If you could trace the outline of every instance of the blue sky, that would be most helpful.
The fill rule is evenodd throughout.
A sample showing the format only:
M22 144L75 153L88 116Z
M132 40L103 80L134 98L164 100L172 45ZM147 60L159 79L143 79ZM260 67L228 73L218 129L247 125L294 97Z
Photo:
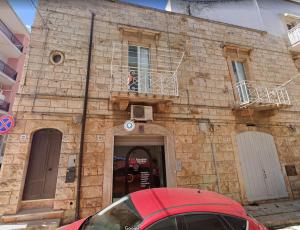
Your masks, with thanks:
M38 0L8 0L8 1L15 11L19 17L20 17L24 24L30 27L33 23L34 18L35 14L35 9L34 5L37 5ZM161 9L165 9L166 3L167 5L167 0L121 0L121 1L149 7Z
M35 14L35 8L33 4L37 5L37 1L39 0L8 0L8 1L25 25L31 26L33 22Z

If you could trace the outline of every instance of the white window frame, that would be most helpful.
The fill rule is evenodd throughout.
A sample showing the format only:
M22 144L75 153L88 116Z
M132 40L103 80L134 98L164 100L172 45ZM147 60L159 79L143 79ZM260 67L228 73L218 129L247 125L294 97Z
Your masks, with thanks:
M129 47L136 47L137 49L137 71L138 79L137 84L138 90L136 90L140 93L147 93L151 92L152 82L151 83L150 64L151 62L150 57L151 57L150 53L150 49L151 48L142 46L130 44L128 46L128 53L129 51ZM148 50L148 68L147 73L148 71L148 76L146 80L146 77L141 77L141 65L141 49L145 49ZM129 63L129 59L128 62L128 68L130 69ZM129 52L128 54L128 60L129 58ZM143 83L142 85L141 81L142 79ZM145 69L146 71L146 68L142 68Z
M243 61L239 60L233 60L231 61L232 65L232 68L234 76L234 79L237 87L238 93L238 95L242 104L246 104L250 102L250 100L248 88L247 84L248 78L245 64ZM243 70L244 76L239 76L238 68L237 63L241 63ZM235 74L234 68L236 69L236 73ZM245 79L241 80L239 80L243 78Z

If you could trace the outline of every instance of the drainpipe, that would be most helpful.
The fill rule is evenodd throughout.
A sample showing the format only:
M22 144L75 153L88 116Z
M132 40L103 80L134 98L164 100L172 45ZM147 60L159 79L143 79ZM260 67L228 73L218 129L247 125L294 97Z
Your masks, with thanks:
M92 46L93 39L94 21L95 13L91 12L91 17L92 15L91 22L90 32L89 49L88 57L87 70L86 81L85 90L84 103L83 108L83 112L81 126L80 148L79 154L78 169L77 193L75 217L77 221L79 219L80 203L80 187L81 183L82 165L83 151L84 143L85 131L86 123L86 119L88 100L89 85L90 75L91 60Z

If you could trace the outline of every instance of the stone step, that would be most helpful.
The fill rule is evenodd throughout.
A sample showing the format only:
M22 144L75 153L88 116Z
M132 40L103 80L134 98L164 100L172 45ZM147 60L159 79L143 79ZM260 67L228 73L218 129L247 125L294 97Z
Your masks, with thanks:
M22 201L21 204L21 208L20 208L21 210L26 209L44 208L53 208L54 199L43 199L41 200L30 200Z
M48 230L54 230L58 228L60 224L60 219L48 219L46 220L36 220L23 222L13 223L0 224L0 230L5 230L20 229L39 230L37 229Z
M63 215L63 211L61 210L53 210L50 208L37 208L35 209L25 209L18 212L17 214L3 215L0 220L2 220L0 222L5 223L14 223L28 221L37 220L56 219L61 219Z

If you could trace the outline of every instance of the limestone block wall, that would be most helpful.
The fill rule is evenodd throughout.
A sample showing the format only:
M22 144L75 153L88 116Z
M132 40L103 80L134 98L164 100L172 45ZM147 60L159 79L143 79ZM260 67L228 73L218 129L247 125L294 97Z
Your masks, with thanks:
M253 130L270 133L274 137L282 169L287 164L294 164L300 173L299 131L300 103L299 79L287 86L293 107L267 112L235 112L232 107L236 100L231 76L223 50L224 44L232 44L251 49L250 59L251 79L259 83L269 85L282 84L297 74L298 71L284 40L262 32L178 14L158 11L115 2L90 0L86 1L51 1L41 0L38 8L43 18L37 17L32 28L29 58L24 81L21 85L15 102L14 113L18 124L9 136L3 166L0 172L0 213L16 213L21 206L23 187L25 180L32 136L35 131L42 128L56 128L63 133L59 170L54 205L54 209L66 209L64 221L69 222L74 218L76 194L76 183L65 183L68 156L79 153L80 122L82 113L90 27L90 9L96 13L94 31L91 68L91 76L86 133L84 147L80 206L82 216L90 215L107 204L107 172L105 162L110 160L113 145L112 136L107 136L108 131L123 124L130 116L129 110L121 111L110 99L110 66L113 42L126 42L126 38L121 36L119 26L127 26L159 32L157 47L166 49L170 48L186 52L179 70L179 97L174 98L167 113L158 113L154 108L154 120L151 124L157 125L166 131L172 138L174 160L182 161L182 168L174 174L176 186L208 189L220 192L242 202L247 203L236 145L236 135L242 131ZM299 198L300 176L289 177L285 176L285 181L291 198ZM64 54L64 63L57 65L50 64L50 53L58 50ZM199 130L199 119L209 119L214 129L206 133ZM212 149L214 150L219 182L212 156ZM25 133L26 139L20 138Z
M32 114L29 116L19 114L16 126L13 133L9 135L5 151L5 161L0 172L0 191L1 203L0 205L1 213L15 213L20 208L23 192L29 158L32 137L35 131L45 128L55 128L63 133L56 187L56 192L54 205L54 209L74 209L75 201L75 189L76 181L73 183L65 183L65 178L68 159L69 155L77 155L79 147L79 138L78 134L81 127L73 122L72 117L54 116L48 116L37 114Z

